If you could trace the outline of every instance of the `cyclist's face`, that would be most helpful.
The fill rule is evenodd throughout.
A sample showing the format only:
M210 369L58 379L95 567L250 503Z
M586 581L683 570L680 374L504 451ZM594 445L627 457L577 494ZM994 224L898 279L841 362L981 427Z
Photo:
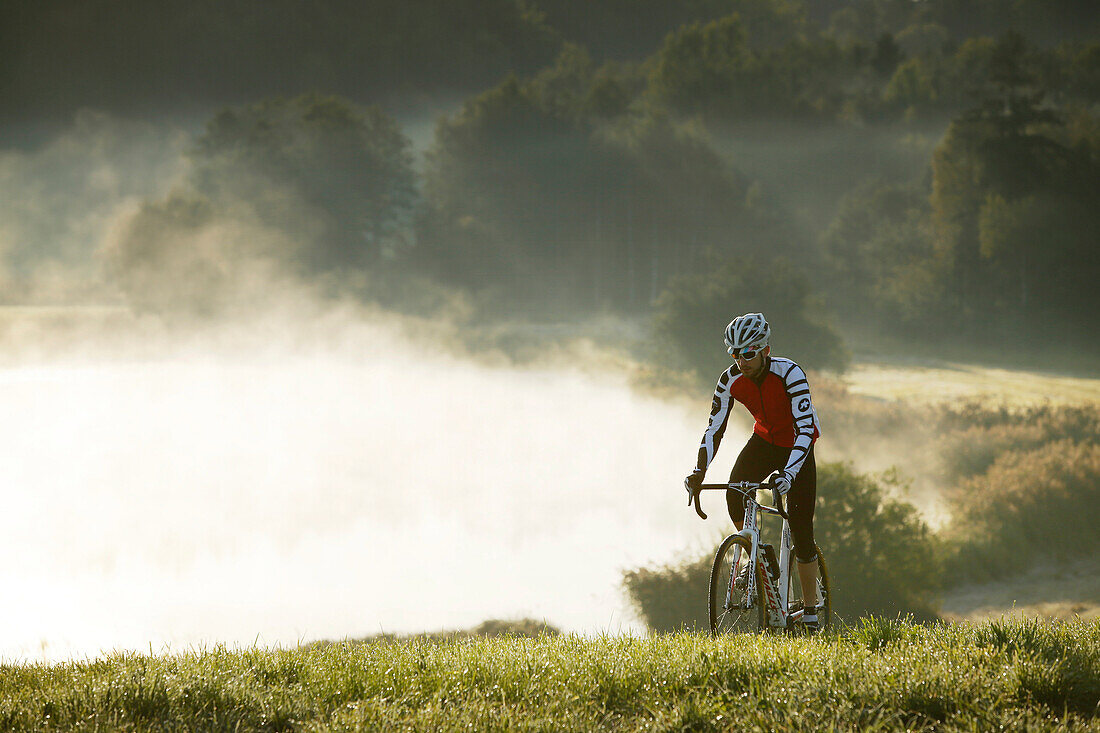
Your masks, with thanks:
M770 352L770 346L763 349L759 352L751 359L745 359L739 356L735 358L737 364L742 373L751 378L757 378L763 369L765 359Z

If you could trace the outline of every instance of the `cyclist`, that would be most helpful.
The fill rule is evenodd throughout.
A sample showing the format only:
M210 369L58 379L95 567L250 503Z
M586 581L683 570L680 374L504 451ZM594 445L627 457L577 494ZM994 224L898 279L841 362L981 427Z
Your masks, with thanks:
M702 438L695 468L684 482L691 503L698 492L708 466L715 456L725 431L732 403L741 402L755 419L754 431L738 456L730 476L730 482L749 481L760 482L770 475L769 482L778 495L787 497L787 508L801 586L806 605L803 621L808 629L816 630L819 599L817 595L818 565L813 532L813 517L816 498L816 470L814 444L820 433L805 372L794 361L770 355L770 327L762 313L748 313L735 318L725 329L725 344L735 363L720 376L714 394L708 427ZM739 531L743 527L744 501L741 493L731 490L726 495L728 512Z

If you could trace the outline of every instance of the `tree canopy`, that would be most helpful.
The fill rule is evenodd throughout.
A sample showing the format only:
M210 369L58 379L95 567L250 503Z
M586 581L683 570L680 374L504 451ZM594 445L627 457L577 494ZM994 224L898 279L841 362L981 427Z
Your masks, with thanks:
M722 259L704 274L681 275L670 282L654 306L653 329L659 359L671 368L692 369L704 381L711 382L731 364L720 339L726 324L736 316L748 312L763 312L772 328L772 352L792 358L806 368L841 371L847 366L848 355L839 334L829 326L818 309L809 279L786 259L764 261L745 258Z
M360 108L340 98L309 95L290 100L271 99L241 108L225 109L213 117L190 151L191 165L186 180L162 201L147 201L125 226L109 252L111 266L134 301L153 308L173 308L193 300L201 310L217 310L247 284L251 268L310 278L343 277L379 266L405 249L416 192L409 143L393 120L376 108Z
M706 247L726 247L740 235L747 252L769 243L750 226L760 219L746 203L747 185L702 138L660 114L634 114L628 111L607 119L607 84L616 84L625 90L635 83L630 77L615 78L580 50L569 46L554 67L526 82L513 77L467 103L459 113L440 122L425 174L426 209L421 223L418 255L426 266L459 283L481 288L494 282L537 303L578 303L593 307L648 307L670 275L697 267Z
M194 269L201 280L230 283L231 262L246 256L295 275L330 281L350 272L384 277L398 270L468 294L484 315L525 313L547 318L607 311L647 317L681 354L693 350L664 319L673 311L695 324L711 306L724 321L740 310L738 288L784 295L765 306L806 344L807 360L839 369L845 360L824 313L853 333L888 334L919 342L1003 343L1015 328L1043 325L1053 339L1088 347L1094 316L1096 201L1100 177L1100 43L1078 30L1095 26L1095 15L1068 0L1051 4L1056 21L1038 19L1031 0L982 0L969 16L954 0L799 3L795 0L618 1L594 6L569 0L484 0L459 17L433 0L398 7L387 0L367 8L330 0L302 31L300 51L333 42L317 62L347 70L337 89L361 71L363 90L392 61L400 79L434 63L444 84L468 83L479 90L439 119L421 169L415 173L409 143L391 115L344 98L314 94L235 105L214 115L191 149L187 179L165 201L147 201L109 253L122 274L167 256L167 247L134 238L168 226L175 256L204 252ZM239 7L195 5L187 21L202 27ZM635 24L600 45L600 29L633 13ZM349 50L353 29L368 16L379 24ZM104 6L93 1L80 11L97 23ZM12 17L28 23L44 12L23 7ZM184 23L180 9L143 9ZM382 29L414 28L401 43ZM1049 38L1069 18L1080 26ZM234 223L215 243L209 231Z

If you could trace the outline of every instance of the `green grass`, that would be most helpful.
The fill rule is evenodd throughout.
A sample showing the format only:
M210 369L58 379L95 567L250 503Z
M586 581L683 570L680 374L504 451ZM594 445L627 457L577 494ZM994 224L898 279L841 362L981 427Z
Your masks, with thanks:
M685 633L639 638L586 638L570 635L472 637L334 643L293 650L229 651L223 648L160 657L126 654L81 663L0 667L0 730L393 730L397 729L550 730L959 730L1100 730L1100 622L997 621L978 625L913 625L906 621L871 620L839 634L814 638L775 636L714 639Z

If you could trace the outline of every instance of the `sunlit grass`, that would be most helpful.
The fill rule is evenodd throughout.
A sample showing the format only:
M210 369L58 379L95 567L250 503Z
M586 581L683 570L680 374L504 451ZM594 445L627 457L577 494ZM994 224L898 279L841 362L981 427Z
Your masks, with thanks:
M844 380L850 392L854 394L914 404L947 404L969 401L1018 407L1046 404L1064 405L1071 404L1100 403L1100 379L1058 376L1015 370L997 369L961 364L930 367L877 364L857 364L845 375Z
M836 635L809 639L780 636L722 638L680 633L645 638L556 636L353 642L289 650L229 651L223 648L159 657L124 654L96 661L51 665L0 667L0 729L55 729L384 730L388 729L655 730L857 730L1096 729L1100 696L1100 622L1050 623L1000 620L979 625L916 626L906 621L875 620Z

